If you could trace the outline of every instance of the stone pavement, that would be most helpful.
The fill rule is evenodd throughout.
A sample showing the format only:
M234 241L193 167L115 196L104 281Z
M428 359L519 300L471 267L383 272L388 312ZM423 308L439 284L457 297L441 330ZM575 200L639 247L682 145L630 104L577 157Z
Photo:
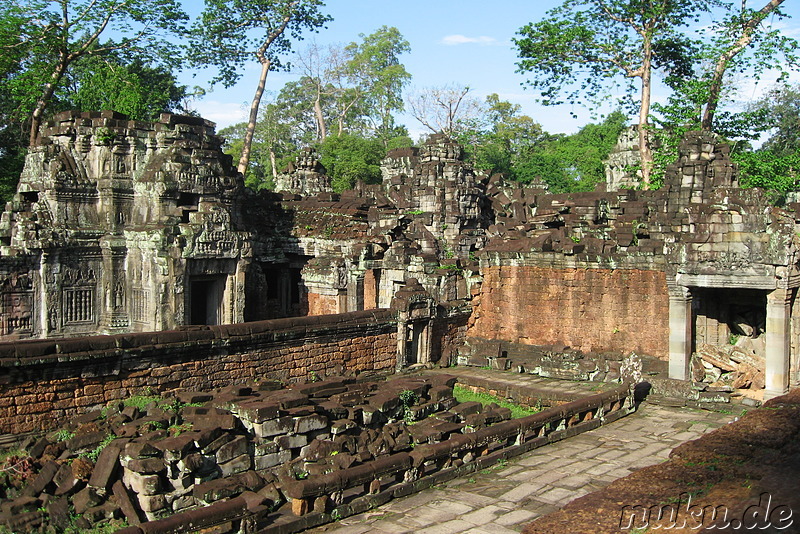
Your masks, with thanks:
M613 423L554 444L537 449L508 462L401 499L391 501L382 507L307 531L332 534L392 533L449 534L460 533L483 534L499 534L519 532L523 526L539 516L558 509L574 499L601 488L633 471L665 460L673 448L734 419L734 415L730 415L686 408L673 408L643 403L637 412Z

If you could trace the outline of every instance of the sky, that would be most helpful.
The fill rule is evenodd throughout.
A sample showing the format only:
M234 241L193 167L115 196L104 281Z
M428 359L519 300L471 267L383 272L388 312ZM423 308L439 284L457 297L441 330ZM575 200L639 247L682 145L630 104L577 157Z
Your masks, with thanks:
M334 18L317 34L311 34L303 41L294 44L296 50L304 50L312 40L321 45L359 41L359 34L371 34L383 25L396 27L410 44L411 51L400 58L411 76L410 90L452 84L471 87L473 97L483 100L487 94L497 93L500 98L521 105L523 113L529 115L550 133L572 133L593 120L590 110L582 107L564 106L546 107L536 103L536 92L522 87L527 77L516 72L517 55L512 40L521 27L544 17L546 11L560 4L561 0L328 0L323 10ZM217 123L218 129L244 121L258 78L258 65L254 60L236 86L229 89L217 85L201 99L194 102L193 107L204 117ZM800 0L787 0L783 10L794 17L783 25L787 35L800 39ZM277 93L285 83L299 78L295 73L271 72L267 81L267 90ZM182 75L181 82L189 86L200 85L204 87L215 72L208 71ZM742 99L756 99L769 84L756 85L752 80L742 80ZM413 138L418 138L426 129L407 113L398 117L398 122L406 125ZM664 93L656 90L655 99L663 98ZM192 2L192 7L199 9L200 2ZM699 24L708 24L712 20L708 17ZM793 81L800 81L800 76L795 75ZM761 2L750 3L760 8Z

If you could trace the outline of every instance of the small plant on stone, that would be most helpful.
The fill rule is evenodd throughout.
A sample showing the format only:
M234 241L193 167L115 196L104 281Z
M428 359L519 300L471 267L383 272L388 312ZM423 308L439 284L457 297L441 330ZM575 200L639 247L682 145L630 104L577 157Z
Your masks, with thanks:
M410 423L414 421L414 415L411 409L412 406L415 405L418 400L418 396L414 391L408 390L404 390L399 393L399 397L403 406L403 418L406 423Z
M83 457L95 463L103 449L116 439L116 436L112 434L108 434L98 446L94 449L88 452L79 455L79 457Z
M576 236L571 236L570 238L575 244L580 243L581 239L580 237Z
M316 372L314 370L310 370L312 371L309 371L309 381L312 382L316 382L320 381L320 379Z
M95 137L97 144L102 145L107 145L113 141L116 137L116 133L112 132L109 128L104 127L100 127L95 130Z
M192 430L192 424L187 422L183 422L185 423L179 424L171 425L167 430L169 434L173 436L177 436L185 432L188 432Z
M75 433L70 431L66 429L60 429L53 435L53 439L57 442L61 442L66 441L74 437Z

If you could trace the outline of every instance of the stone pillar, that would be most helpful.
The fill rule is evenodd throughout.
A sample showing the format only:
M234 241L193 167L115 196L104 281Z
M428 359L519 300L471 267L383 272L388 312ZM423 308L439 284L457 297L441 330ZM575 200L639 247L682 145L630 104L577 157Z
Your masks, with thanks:
M669 295L669 378L681 380L691 380L690 369L690 363L692 351L692 298L688 289L680 286L670 288Z
M790 361L790 318L792 289L778 288L767 295L766 342L766 359L764 400L788 393Z

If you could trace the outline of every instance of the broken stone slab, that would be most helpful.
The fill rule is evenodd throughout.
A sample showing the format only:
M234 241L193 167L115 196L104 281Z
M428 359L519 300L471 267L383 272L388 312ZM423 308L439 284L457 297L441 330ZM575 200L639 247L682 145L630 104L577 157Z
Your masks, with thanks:
M72 502L74 509L77 514L82 514L87 510L102 503L103 499L94 488L87 487L74 495Z
M179 435L153 442L153 446L162 451L166 461L176 461L183 457L195 448L195 441L198 436L192 432L188 432Z
M101 452L96 462L91 476L87 484L102 493L106 492L111 486L115 478L119 465L120 448L113 445L107 445ZM139 462L143 460L132 460L132 462Z
M283 435L275 438L275 442L281 450L297 449L306 446L308 443L308 437L304 434L298 434L294 435Z
M283 450L277 452L254 457L254 468L259 471L265 470L286 463L292 459L292 454L291 450Z
M56 485L56 489L54 495L58 497L63 496L68 496L80 490L84 485L84 481L75 476L72 463L64 463L60 467L53 480Z
M133 459L128 462L125 469L141 474L157 474L166 471L166 465L163 459L159 458L143 458L139 459Z
M227 462L233 458L247 453L249 445L249 442L246 436L238 436L223 444L215 451L216 459L219 464Z
M206 482L195 486L192 491L193 497L205 505L224 499L237 496L247 490L256 491L265 485L265 480L254 471L247 471L242 473L233 475L229 477Z
M294 430L295 424L294 419L290 416L284 416L276 419L253 425L253 431L255 435L260 438L266 438L295 431Z
M34 480L26 486L22 492L22 496L37 496L45 490L45 489L53 480L60 467L58 463L52 460L45 463Z
M304 434L316 430L326 429L328 425L328 419L324 415L318 414L303 416L294 418L294 432L298 434Z
M130 495L121 480L117 480L112 486L112 492L128 523L132 525L137 525L142 523L137 510L131 499Z
M163 485L161 477L156 474L141 474L125 469L123 473L123 481L130 490L136 494L140 495L155 495L160 493L163 489Z
M223 477L228 477L235 474L244 472L252 469L253 465L252 459L249 454L245 453L225 463L219 464L219 469Z
M268 420L272 420L278 418L280 414L280 404L268 401L257 401L242 404L237 407L237 411L240 418L252 423L261 423Z

